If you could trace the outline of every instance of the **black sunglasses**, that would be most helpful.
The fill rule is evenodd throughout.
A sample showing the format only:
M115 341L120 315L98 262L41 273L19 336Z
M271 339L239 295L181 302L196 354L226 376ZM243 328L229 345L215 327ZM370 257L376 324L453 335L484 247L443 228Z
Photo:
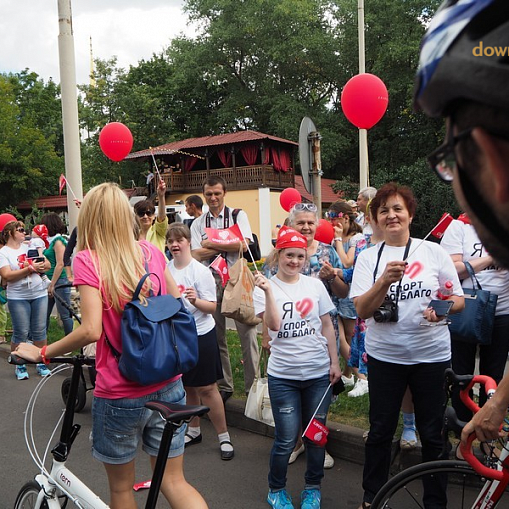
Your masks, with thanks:
M16 228L16 231L22 233L26 233L26 230L24 228L20 227Z
M155 214L155 210L153 209L147 209L143 210L139 210L136 212L137 216L141 218L145 216L145 215L150 216L154 215Z

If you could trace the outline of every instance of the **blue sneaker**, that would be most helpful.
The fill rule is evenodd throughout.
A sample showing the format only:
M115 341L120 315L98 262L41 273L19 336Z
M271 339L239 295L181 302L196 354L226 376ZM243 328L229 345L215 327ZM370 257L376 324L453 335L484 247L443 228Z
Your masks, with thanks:
M25 380L29 378L29 374L28 373L25 365L17 365L15 369L15 374L18 380Z
M320 509L321 505L321 491L318 489L304 489L301 494L301 509Z
M41 364L37 364L36 368L37 372L41 377L45 377L50 375L51 373L51 371L47 368L45 364L39 363Z
M285 489L277 491L273 491L269 490L267 498L267 501L272 508L277 509L295 509L291 502L291 498Z

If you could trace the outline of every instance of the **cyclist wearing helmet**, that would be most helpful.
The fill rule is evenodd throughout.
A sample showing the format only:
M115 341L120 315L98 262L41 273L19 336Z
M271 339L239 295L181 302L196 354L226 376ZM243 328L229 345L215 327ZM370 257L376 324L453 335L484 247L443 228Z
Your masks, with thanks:
M451 182L460 205L468 214L483 244L494 258L504 267L509 268L509 94L507 90L509 82L509 2L505 0L448 0L442 4L432 21L422 43L415 93L415 106L430 116L446 118L447 130L445 143L427 157L431 166L444 181ZM473 430L481 441L498 438L500 424L506 415L509 404L509 375L505 376L493 398L486 403L465 428L462 435L464 441Z

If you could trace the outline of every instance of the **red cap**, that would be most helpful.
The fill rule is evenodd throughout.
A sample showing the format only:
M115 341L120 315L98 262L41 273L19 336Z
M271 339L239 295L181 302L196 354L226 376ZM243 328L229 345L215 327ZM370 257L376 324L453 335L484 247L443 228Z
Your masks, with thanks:
M13 221L17 221L16 216L15 218L12 214L6 213L2 214L0 214L0 232L2 232L8 223Z
M275 248L277 249L298 248L307 249L307 239L300 233L292 228L284 226L279 230Z

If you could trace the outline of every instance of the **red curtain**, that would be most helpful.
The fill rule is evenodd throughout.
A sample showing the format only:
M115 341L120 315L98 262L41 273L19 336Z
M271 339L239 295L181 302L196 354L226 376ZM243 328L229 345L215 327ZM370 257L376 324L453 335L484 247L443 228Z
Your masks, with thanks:
M219 158L225 168L227 168L231 167L232 156L231 152L224 149L218 149L217 152Z
M191 171L195 165L198 160L197 158L193 157L186 157L188 158L184 159L184 171Z
M268 165L269 164L270 156L270 149L267 147L266 146L264 153L264 159L263 163L264 165Z
M280 149L279 158L282 171L286 172L290 170L291 166L291 159L289 151L286 149L282 148Z
M258 151L258 147L255 145L248 145L241 147L240 151L246 163L251 166L255 165L257 157Z
M273 164L275 170L280 171L282 170L282 168L278 152L278 149L273 147L271 150L272 154L272 158Z

